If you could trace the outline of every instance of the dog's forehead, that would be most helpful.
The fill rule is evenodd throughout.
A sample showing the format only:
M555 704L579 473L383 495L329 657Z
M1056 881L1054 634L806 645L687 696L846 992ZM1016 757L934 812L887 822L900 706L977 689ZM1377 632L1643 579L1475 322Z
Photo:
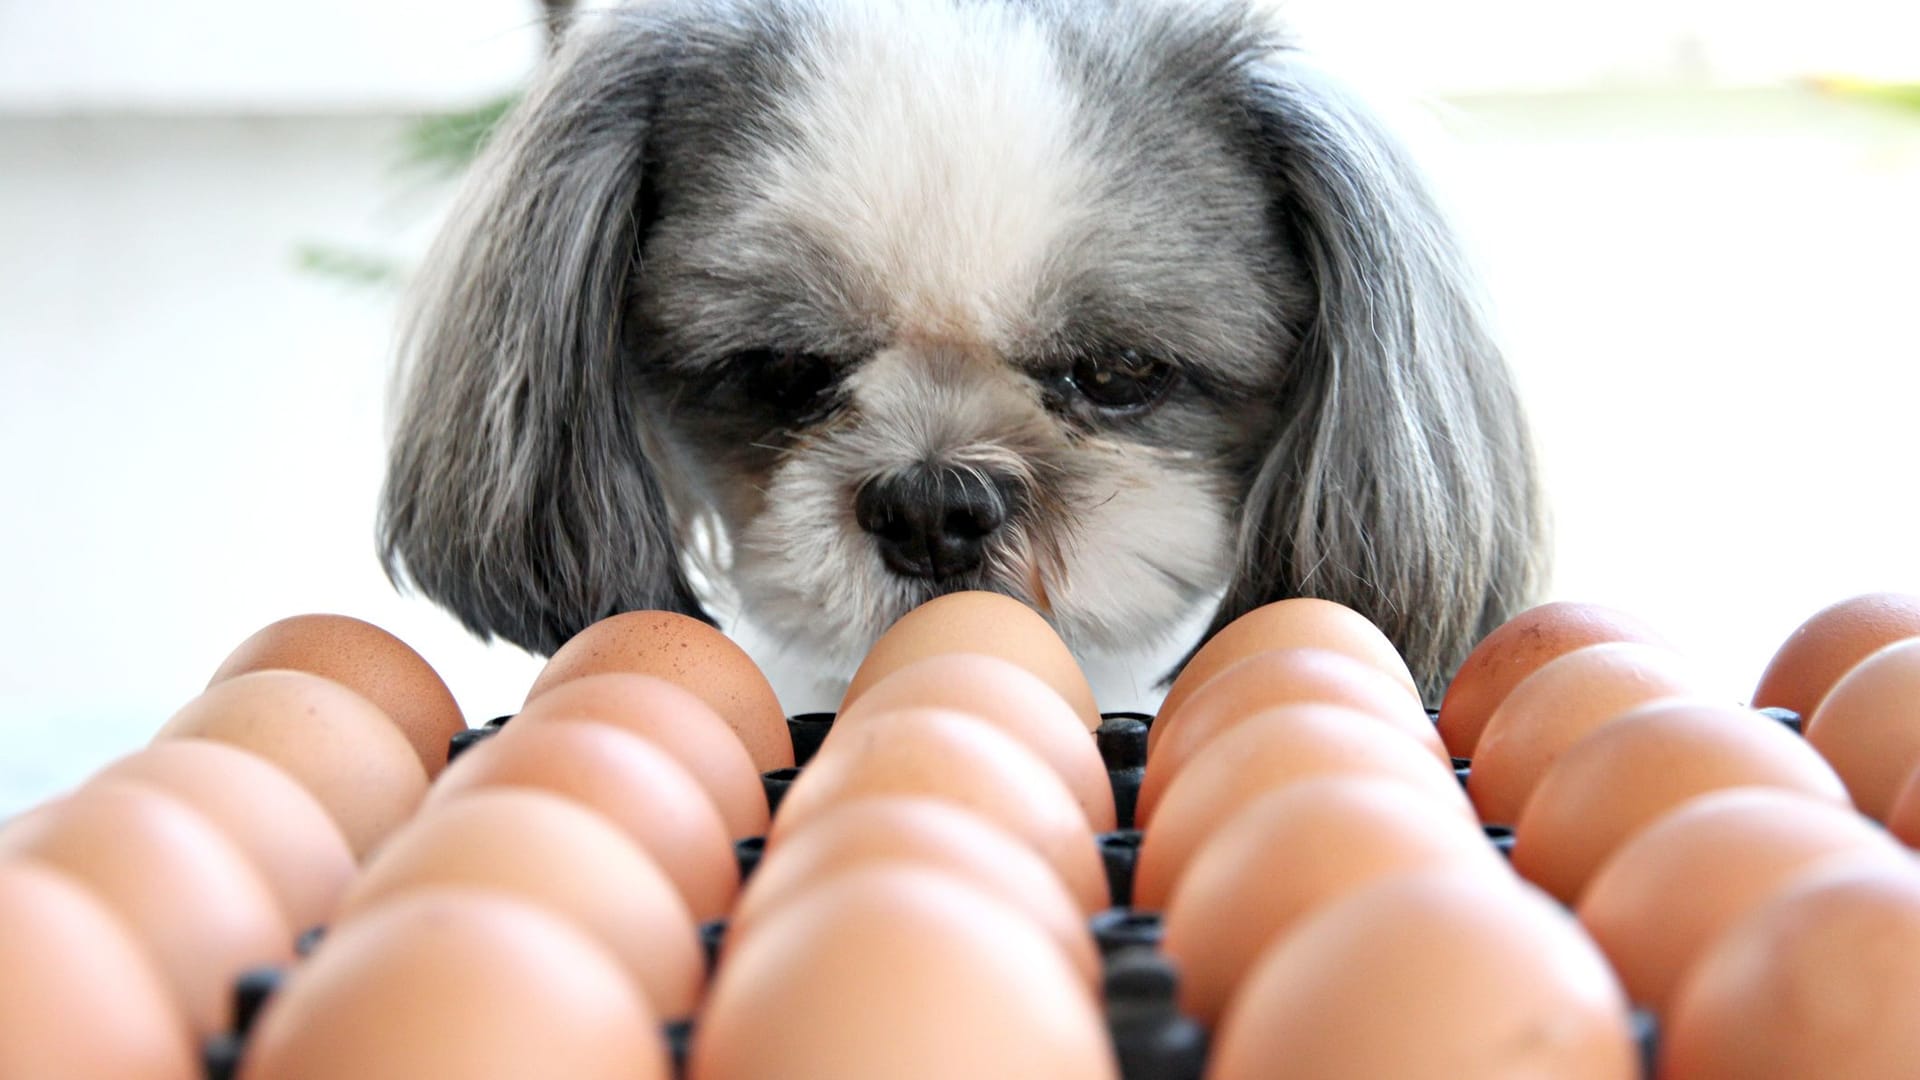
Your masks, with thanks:
M1060 332L1065 312L1132 307L1177 349L1184 317L1188 339L1211 338L1200 351L1242 354L1267 331L1260 273L1270 245L1261 233L1264 194L1247 163L1231 159L1215 134L1197 130L1179 84L1193 74L1154 71L1163 42L1136 35L1128 48L1144 73L1120 80L1065 45L1067 34L1089 32L1046 5L950 0L833 0L795 6L764 71L778 71L741 124L750 137L731 140L724 187L704 198L698 227L674 234L701 279L699 305L708 316L725 311L736 325L767 312L830 314L839 329L858 323L878 341L926 339L999 348ZM1127 28L1112 15L1092 32L1124 37Z
M793 92L781 102L779 122L793 137L765 148L759 209L787 227L800 229L878 292L898 328L978 340L994 338L1031 309L1050 255L1093 214L1100 174L1077 129L1084 116L1082 103L1040 27L1008 6L922 0L911 5L881 2L834 5L800 43Z

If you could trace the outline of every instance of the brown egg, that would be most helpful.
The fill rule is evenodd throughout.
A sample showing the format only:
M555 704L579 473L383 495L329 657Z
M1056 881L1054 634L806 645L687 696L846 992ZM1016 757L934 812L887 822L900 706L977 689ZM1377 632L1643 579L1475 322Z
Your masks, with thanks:
M1889 645L1859 662L1832 686L1807 722L1803 732L1809 744L1836 769L1859 811L1877 820L1886 820L1902 783L1920 762L1920 637Z
M0 842L0 857L32 859L72 876L108 906L140 939L182 1005L196 1037L207 1037L231 1023L231 979L248 968L289 961L294 939L269 888L237 849L212 823L181 801L149 785L105 780L49 807L47 811L9 830Z
M1372 665L1332 650L1300 647L1254 653L1224 669L1184 701L1176 714L1163 711L1153 727L1162 734L1149 758L1136 809L1136 820L1145 826L1167 786L1185 764L1208 741L1246 717L1268 709L1295 704L1319 703L1351 707L1414 739L1450 770L1451 760L1425 712L1400 681Z
M1659 1075L1687 1080L1765 1080L1788 1077L1908 1080L1920 1056L1920 944L1920 875L1910 868L1854 864L1802 879L1733 926L1699 962L1680 990L1661 1035Z
M711 799L671 756L640 737L609 725L586 721L509 726L453 762L430 792L425 811L434 810L471 792L504 786L536 788L564 796L606 816L659 866L675 884L693 917L700 922L726 915L739 886L738 868L723 820Z
M1016 599L995 593L972 591L941 595L907 613L875 641L854 675L840 707L843 713L872 686L897 670L927 657L948 653L979 653L1007 660L1038 676L1071 706L1089 732L1102 723L1092 690L1064 641L1037 611Z
M182 800L201 813L241 850L274 893L289 927L299 932L328 922L357 869L352 848L323 806L291 776L263 758L234 746L205 739L177 739L160 743L116 761L97 774L97 779L151 784Z
M358 858L363 860L382 839L415 811L429 781L410 743L379 709L359 694L326 678L302 672L261 670L217 682L177 711L154 737L155 744L182 737L204 738L237 746L259 755L294 777L326 808Z
M501 788L471 792L423 814L396 835L368 865L344 903L339 922L347 923L401 895L425 888L452 885L504 891L566 918L591 935L622 963L662 1019L680 1019L692 1015L705 981L705 963L694 922L671 880L605 818L561 796L533 789Z
M1567 750L1540 781L1519 817L1511 854L1514 869L1565 903L1574 903L1599 865L1638 831L1686 799L1718 789L1748 786L1780 787L1846 807L1846 792L1832 769L1800 740L1772 720L1741 707L1690 700L1669 700L1640 707L1605 724Z
M208 682L210 686L239 674L270 669L298 670L332 679L367 698L397 726L415 750L430 778L445 766L451 737L468 726L453 696L436 671L416 651L388 631L357 618L333 614L305 614L284 619L264 627L240 644L226 659Z
M239 1076L244 1080L403 1077L412 1080L521 1080L532 1077L602 1080L665 1080L673 1074L657 1021L643 997L605 950L565 919L505 894L450 887L411 893L334 930L266 1005L250 1038Z
M815 759L787 792L774 819L769 841L774 848L837 804L875 795L922 795L957 803L1011 832L1046 860L1087 914L1106 908L1111 899L1103 865L1085 818L1062 781L1032 751L985 721L949 710L917 709L884 714L842 738L831 753Z
M186 1019L146 951L112 912L78 883L51 869L22 859L0 863L0 973L0 1076L25 1080L197 1080L202 1074Z
M822 881L853 868L877 864L921 865L958 876L1022 913L1049 935L1090 987L1097 987L1100 970L1098 954L1082 911L1049 865L1015 837L978 815L949 802L915 796L882 796L843 803L826 811L768 853L749 880L728 922L727 947L730 951L749 938L758 924L780 912Z
M1219 827L1195 855L1166 907L1164 950L1181 970L1180 1002L1184 1011L1211 1028L1256 959L1313 913L1366 884L1392 874L1454 866L1482 874L1512 877L1479 829L1453 815L1433 813L1433 806L1402 784L1367 776L1337 775L1302 780L1253 800Z
M1160 717L1174 717L1184 701L1215 675L1254 653L1297 647L1328 649L1359 659L1396 679L1418 703L1420 691L1402 657L1378 627L1356 611L1335 602L1299 596L1275 602L1250 610L1212 636L1183 667L1157 712ZM1149 731L1149 754L1156 750L1164 732L1157 723Z
M770 814L759 770L732 728L698 696L666 680L652 676L617 673L585 676L564 682L529 700L512 722L520 727L555 720L587 720L610 724L641 736L674 757L708 791L734 839L766 835Z
M1857 814L1793 792L1763 788L1739 788L1708 793L1686 801L1638 832L1603 865L1581 897L1578 916L1617 971L1632 1000L1662 1012L1690 966L1732 925L1810 867L1839 856L1903 864L1908 858L1898 844Z
M1005 731L1043 759L1066 784L1094 831L1108 831L1117 827L1112 785L1097 745L1071 706L1042 679L1008 660L980 654L954 653L926 657L903 666L877 681L837 717L821 750L827 753L840 737L891 710L920 707L944 708L966 713Z
M1553 659L1587 645L1623 641L1662 644L1662 639L1642 622L1622 612L1592 604L1562 601L1543 604L1522 612L1495 629L1478 643L1453 677L1442 700L1438 720L1439 733L1454 756L1473 759L1484 726L1508 694L1529 675Z
M750 1080L767 1077L831 1077L837 1080L978 1080L989 1077L1112 1078L1119 1075L1105 1023L1077 975L1042 931L1024 915L958 876L921 867L895 864L852 869L820 883L758 925L756 933L723 961L693 1040L688 1080Z
M1908 775L1896 797L1885 821L1889 832L1909 848L1920 848L1920 765Z
M1209 1056L1209 1080L1384 1078L1407 1080L1540 1077L1556 1080L1638 1080L1638 1054L1624 997L1598 952L1568 916L1535 891L1493 875L1457 871L1389 876L1323 909L1259 958L1225 1016Z
M588 675L614 673L650 675L665 679L699 696L733 728L760 773L794 766L793 752L784 713L770 683L746 652L720 631L699 620L667 611L638 611L611 616L587 627L556 651L538 675L528 695L528 702L563 682Z
M1802 623L1779 647L1762 675L1752 697L1752 708L1778 707L1793 710L1804 718L1810 718L1830 688L1856 664L1877 650L1896 641L1920 635L1920 596L1892 593L1858 595L1826 607Z
M1610 719L1645 704L1665 698L1697 695L1703 685L1690 663L1666 647L1639 642L1612 642L1578 648L1548 661L1516 685L1490 717L1475 748L1467 790L1483 822L1514 824L1538 780L1566 749Z
M1213 832L1253 799L1307 777L1355 773L1380 777L1409 786L1435 810L1473 823L1472 812L1451 770L1441 767L1416 744L1362 714L1343 707L1311 704L1288 706L1254 715L1210 742L1168 788L1140 847L1133 885L1133 904L1139 908L1158 909L1166 904L1190 859Z

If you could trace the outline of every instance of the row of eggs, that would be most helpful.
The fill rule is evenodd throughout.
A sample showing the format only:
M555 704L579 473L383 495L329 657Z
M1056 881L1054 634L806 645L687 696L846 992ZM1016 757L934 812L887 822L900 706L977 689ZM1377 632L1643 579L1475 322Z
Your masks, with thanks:
M323 922L334 928L262 1020L247 1075L664 1075L656 1019L698 1015L693 1075L1111 1075L1085 918L1107 902L1093 834L1117 824L1113 796L1089 731L1100 723L1089 688L1043 619L1004 597L960 593L917 610L878 643L856 677L831 735L772 821L768 858L742 896L729 842L770 831L759 774L794 763L779 703L746 656L711 628L661 612L615 616L557 652L506 732L446 768L446 745L466 724L426 662L379 630L339 617L288 619L247 641L147 749L0 835L0 924L19 926L0 954L64 956L68 976L108 963L75 963L78 939L147 941L113 963L158 955L168 1000L202 1037L228 1023L225 983L244 965L286 962L294 931ZM1806 746L1748 712L1693 699L1676 659L1623 616L1582 605L1546 605L1505 626L1474 651L1430 724L1403 665L1371 623L1336 605L1300 600L1269 606L1228 627L1190 662L1151 729L1135 904L1166 910L1166 949L1183 970L1182 1005L1215 1029L1213 1076L1269 1076L1278 1053L1301 1075L1419 1075L1496 1075L1472 1056L1506 1044L1505 1068L1551 1066L1554 1075L1631 1075L1635 1067L1620 974L1641 1003L1662 1004L1678 974L1645 975L1628 954L1647 936L1658 968L1676 968L1686 936L1724 929L1820 854L1855 846L1898 874L1882 882L1857 858L1834 895L1906 889L1900 850L1841 805L1900 768L1895 735L1799 696L1810 740L1842 768L1847 790ZM1805 653L1839 706L1907 647L1867 652L1920 630L1920 608L1881 596L1815 618L1782 649L1761 688ZM66 1045L11 1004L0 1052L31 1055L3 1075L88 1076L81 1060L111 1043L94 1024ZM1665 904L1725 875L1726 851L1768 851L1708 917L1675 920ZM1517 827L1514 866L1579 912L1593 938L1490 855L1473 808ZM1652 885L1601 888L1637 849L1670 832ZM727 952L709 989L693 924L729 915ZM1710 776L1676 780L1668 759L1695 734ZM1493 809L1502 771L1528 776L1514 817ZM533 1032L536 1046L494 1046L475 1031ZM137 1029L138 1006L103 1001L91 1007ZM1573 811L1532 812L1557 787L1575 793ZM499 967L507 986L481 990L476 955ZM1665 784L1645 798L1623 794L1629 779L1650 774ZM433 1015L458 1032L459 1053L429 1037ZM191 856L165 848L158 834L197 837ZM187 1075L120 1063L100 1075ZM598 971L556 972L571 956L598 957ZM1463 799L1449 757L1473 759ZM952 1002L980 1003L989 1016L954 1017ZM1670 1019L1670 1060L1691 1046ZM112 980L135 995L154 978ZM1393 1008L1393 986L1423 988ZM1673 1075L1719 1075L1697 1061ZM1542 869L1572 851L1575 870ZM1541 736L1533 713L1563 725Z

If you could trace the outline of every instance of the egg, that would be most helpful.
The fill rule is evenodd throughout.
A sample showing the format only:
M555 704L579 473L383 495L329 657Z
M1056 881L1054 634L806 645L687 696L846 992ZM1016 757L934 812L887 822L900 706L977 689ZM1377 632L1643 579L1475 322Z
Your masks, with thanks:
M1427 749L1441 765L1451 768L1451 760L1427 715L1398 679L1367 663L1328 649L1296 647L1254 653L1226 667L1183 701L1176 713L1162 712L1154 727L1162 734L1149 756L1136 807L1136 819L1147 823L1167 785L1206 742L1247 716L1267 709L1293 704L1320 703L1350 707L1393 728Z
M505 894L448 887L411 893L334 930L267 1003L248 1041L239 1080L404 1077L410 1080L522 1080L529 1077L564 1077L570 1080L663 1080L673 1075L657 1019L614 959L582 931L560 917Z
M467 886L507 892L566 918L589 933L621 963L647 997L655 1014L670 1020L692 1015L705 981L705 964L693 919L671 880L605 818L563 797L532 789L499 788L473 792L423 814L398 833L369 864L344 902L339 921L350 922L397 896L435 886Z
M948 802L916 796L881 796L850 801L826 811L766 855L744 889L728 923L728 950L751 938L757 925L804 895L814 885L849 869L877 864L921 865L953 874L1017 910L1043 930L1092 989L1099 981L1099 959L1088 925L1077 903L1045 860L1006 831L974 813Z
M924 658L947 653L977 653L998 657L1020 666L1044 681L1071 706L1089 732L1102 723L1092 689L1070 651L1045 618L1023 602L995 593L966 590L937 597L908 612L875 641L853 676L839 710L845 713L868 689L897 670Z
M1580 647L1550 660L1516 684L1491 715L1475 747L1467 790L1484 822L1513 825L1537 782L1566 749L1608 720L1645 704L1668 697L1701 696L1704 684L1689 662L1667 647L1638 642L1614 642Z
M1256 959L1314 912L1366 884L1392 874L1452 866L1504 878L1512 875L1478 828L1453 815L1434 814L1432 806L1403 785L1373 777L1338 775L1302 780L1258 798L1224 821L1193 857L1166 906L1164 952L1181 970L1180 1003L1185 1013L1212 1027Z
M410 743L379 709L361 695L329 679L303 672L272 670L237 675L214 684L175 713L154 737L155 744L178 738L204 738L233 745L263 757L298 780L325 807L360 860L418 807L429 779Z
M1188 660L1171 686L1156 715L1174 717L1187 697L1229 666L1255 653L1295 647L1323 648L1346 654L1372 666L1396 680L1417 703L1420 697L1419 687L1397 650L1376 625L1353 609L1331 601L1300 596L1270 603L1249 611L1215 633ZM1163 733L1157 723L1149 734L1149 754L1156 750Z
M1811 717L1827 693L1853 666L1877 650L1896 641L1920 635L1920 596L1895 593L1877 593L1855 596L1832 604L1811 616L1791 633L1771 658L1750 698L1753 708L1777 707L1792 710L1804 718Z
M1706 701L1670 700L1644 705L1605 724L1568 749L1539 782L1518 819L1511 856L1514 869L1565 903L1574 903L1600 864L1639 830L1689 798L1725 787L1764 786L1796 791L1843 808L1848 805L1844 787L1828 765L1781 725L1748 709Z
M1453 677L1442 700L1437 721L1440 734L1453 756L1473 759L1482 730L1504 699L1522 680L1553 659L1586 645L1622 641L1664 644L1663 640L1649 627L1630 615L1594 604L1564 601L1539 605L1514 616L1480 640Z
M22 859L0 863L0 982L0 1077L72 1080L197 1080L202 1074L186 1019L149 955L110 909L75 881L51 869Z
M1534 890L1489 875L1454 870L1391 876L1328 905L1259 958L1225 1016L1211 1049L1208 1080L1383 1078L1410 1080L1548 1076L1557 1080L1638 1080L1639 1066L1626 1000L1598 952L1566 915Z
M229 989L233 977L248 968L285 962L291 958L293 938L270 889L237 849L208 820L181 801L150 786L121 781L101 781L53 805L0 836L0 857L34 860L71 876L114 912L144 946L184 1010L195 1036L203 1038L225 1029L232 1019Z
M1920 848L1920 766L1916 766L1904 781L1892 804L1886 820L1886 825L1890 833L1909 848Z
M760 923L753 937L726 955L693 1039L688 1080L751 1080L766 1077L831 1077L835 1080L977 1080L988 1077L1045 1077L1051 1080L1118 1080L1118 1068L1103 1019L1077 974L1042 930L1018 911L958 876L917 866L879 865L850 870L820 883Z
M1920 762L1920 637L1891 644L1865 657L1834 684L1805 723L1804 734L1809 744L1833 765L1861 812L1878 820L1887 820L1902 783Z
M205 739L177 739L153 745L108 765L96 775L96 781L128 781L153 785L193 807L235 844L273 892L289 927L299 932L328 922L357 869L352 849L322 804L290 775L264 759L234 746Z
M1111 783L1097 745L1071 706L1042 679L1010 661L982 654L952 653L926 657L906 664L877 681L838 716L822 747L823 753L872 718L898 708L929 707L956 710L983 720L1008 733L1043 759L1066 784L1095 832L1115 829L1116 813Z
M1441 767L1418 745L1354 710L1328 705L1295 705L1254 715L1210 742L1170 785L1145 833L1135 870L1133 896L1134 906L1157 910L1165 906L1185 868L1209 835L1253 799L1306 777L1355 773L1382 777L1409 787L1438 813L1450 814L1470 824L1475 820L1451 770Z
M657 676L699 696L732 727L760 773L794 766L794 757L784 713L769 681L744 650L715 628L699 620L672 612L640 611L615 615L593 623L562 645L547 661L528 692L528 702L562 683L582 676L615 672Z
M261 629L237 646L211 677L209 686L240 674L271 669L299 670L331 679L366 697L400 729L419 757L429 776L437 775L446 763L451 738L468 726L450 690L429 663L402 640L382 628L353 617L334 614L305 614L282 619Z
M520 727L557 720L589 720L613 725L646 739L675 758L705 788L735 839L765 835L770 815L759 771L744 745L724 719L694 693L655 676L613 673L572 678L529 700L512 722Z
M1607 956L1633 1000L1661 1012L1690 966L1735 922L1810 867L1841 856L1900 864L1908 860L1900 846L1855 813L1791 792L1761 787L1715 791L1686 801L1638 832L1603 865L1581 897L1577 916Z
M1660 1042L1660 1076L1693 1080L1765 1080L1792 1077L1830 1077L1851 1080L1904 1080L1913 1076L1920 1053L1920 947L1920 876L1912 868L1856 864L1804 878L1737 923L1702 957L1678 993Z
M782 801L768 839L773 850L836 804L874 795L923 795L952 802L981 815L1019 838L1049 863L1086 914L1109 906L1109 890L1102 861L1084 815L1063 782L1033 752L987 722L951 710L917 709L882 714L840 740L831 754L823 752L804 771Z
M710 797L671 756L640 737L608 725L584 720L517 727L517 722L455 760L435 784L422 813L432 811L472 792L499 787L531 787L567 797L605 816L656 863L674 883L695 920L704 921L724 916L738 891L739 873L726 827Z

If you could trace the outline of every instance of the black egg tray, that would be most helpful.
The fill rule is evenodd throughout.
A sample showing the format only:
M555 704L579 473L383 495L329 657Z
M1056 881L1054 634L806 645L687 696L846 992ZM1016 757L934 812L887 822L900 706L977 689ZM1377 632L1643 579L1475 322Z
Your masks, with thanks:
M1200 1080L1205 1071L1207 1031L1177 1008L1178 973L1160 949L1163 926L1160 913L1131 908L1133 870L1143 834L1132 827L1139 789L1145 772L1147 736L1153 717L1139 712L1107 712L1094 735L1110 779L1119 828L1097 835L1113 906L1091 917L1089 926L1102 957L1104 1010L1123 1080ZM203 1053L205 1080L231 1080L236 1076L248 1033L259 1012L286 975L284 969L270 966L242 973L234 984L234 1030L207 1041ZM763 786L772 812L823 742L833 722L833 713L804 713L787 718L797 765L762 774ZM1658 1037L1657 1023L1649 1012L1635 1008L1633 1018L1644 1076L1653 1077ZM693 1028L691 1020L666 1023L665 1033L677 1076L683 1076ZM500 717L453 737L449 759L494 734L512 717ZM734 844L743 884L758 865L765 846L765 837L749 837ZM726 932L726 919L705 922L699 929L710 976ZM1511 852L1512 829L1489 824L1487 838L1504 857ZM1801 717L1787 709L1759 710L1797 733ZM323 927L304 933L295 951L305 957L324 935ZM1455 772L1464 787L1470 773L1470 762L1455 758Z

